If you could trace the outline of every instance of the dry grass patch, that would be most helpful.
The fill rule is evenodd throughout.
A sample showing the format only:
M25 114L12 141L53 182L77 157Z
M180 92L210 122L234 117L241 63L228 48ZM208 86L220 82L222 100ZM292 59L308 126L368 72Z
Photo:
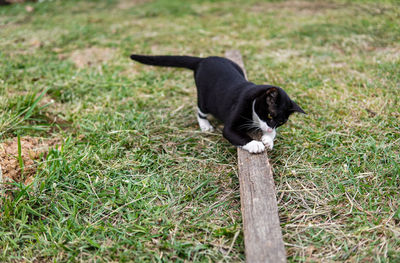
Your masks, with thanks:
M62 128L69 128L72 124L71 122L65 119L64 114L67 110L67 108L65 104L59 102L52 98L49 94L45 94L41 100L38 104L40 108L43 108L43 114L47 119L50 124L56 124L60 126Z
M274 10L282 10L300 13L312 14L329 10L335 9L339 9L342 5L335 3L327 1L284 1L280 2L274 2L258 3L250 9L253 12L264 12Z
M379 63L380 61L378 60L382 60L388 62L393 62L400 61L400 45L398 44L394 44L396 45L386 47L378 48L377 47L374 51L374 59L376 59Z
M138 5L152 1L150 0L122 0L118 2L117 7L118 8L123 10L125 9L129 9Z

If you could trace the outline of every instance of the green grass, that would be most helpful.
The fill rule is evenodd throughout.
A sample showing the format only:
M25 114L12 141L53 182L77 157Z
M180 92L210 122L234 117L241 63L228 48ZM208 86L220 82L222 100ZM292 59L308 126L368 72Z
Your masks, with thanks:
M253 82L280 85L309 115L294 115L288 124L280 128L270 159L273 166L281 224L289 262L400 262L400 210L398 192L400 185L400 74L400 7L396 1L288 1L184 1L172 0L140 1L135 5L122 1L46 1L32 5L35 11L28 13L23 3L0 8L0 141L19 136L59 137L63 139L62 149L52 149L39 166L33 185L26 186L15 182L13 197L2 197L0 211L0 261L155 261L232 262L245 261L236 162L236 149L223 139L220 133L206 134L199 132L195 116L195 91L192 73L186 70L146 67L129 60L129 53L164 54L223 55L225 50L235 48L242 52L249 78ZM87 59L92 64L78 68L72 60L77 57ZM104 53L98 58L87 50L93 47Z

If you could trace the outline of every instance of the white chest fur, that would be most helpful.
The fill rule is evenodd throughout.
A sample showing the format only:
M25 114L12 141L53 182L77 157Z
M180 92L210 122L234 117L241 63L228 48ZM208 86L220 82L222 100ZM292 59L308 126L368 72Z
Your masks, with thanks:
M263 134L261 139L263 144L269 148L270 149L274 148L273 147L273 142L276 135L276 129L268 126L268 124L259 118L259 117L255 111L255 99L252 104L252 117L253 121L261 130Z

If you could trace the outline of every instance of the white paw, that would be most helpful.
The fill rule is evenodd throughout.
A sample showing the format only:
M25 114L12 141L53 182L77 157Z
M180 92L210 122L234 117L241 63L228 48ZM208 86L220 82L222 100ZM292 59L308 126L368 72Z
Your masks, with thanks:
M204 132L212 132L214 131L214 127L210 125L206 126L200 126L201 131Z
M273 140L270 136L266 135L263 135L261 139L263 144L271 150L273 149Z
M250 142L243 146L241 147L245 150L246 150L251 153L260 153L264 151L265 149L265 147L263 143L262 142L253 140L253 141Z
M214 128L207 119L198 118L198 122L201 130L203 132L210 132L214 131Z

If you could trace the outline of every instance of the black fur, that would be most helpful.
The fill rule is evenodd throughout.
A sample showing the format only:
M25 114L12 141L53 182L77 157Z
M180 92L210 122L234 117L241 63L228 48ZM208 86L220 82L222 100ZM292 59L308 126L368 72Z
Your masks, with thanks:
M290 99L283 89L275 86L267 85L257 85L246 80L242 69L235 63L228 59L220 57L210 57L204 58L185 56L155 56L131 55L132 59L145 64L157 66L178 67L187 68L193 70L197 91L198 100L197 101L199 109L204 113L209 113L213 115L224 123L223 136L235 146L242 146L248 143L252 140L247 133L252 125L252 114L253 102L255 99L255 111L261 120L265 121L272 129L285 123L293 112L305 113L297 104Z

